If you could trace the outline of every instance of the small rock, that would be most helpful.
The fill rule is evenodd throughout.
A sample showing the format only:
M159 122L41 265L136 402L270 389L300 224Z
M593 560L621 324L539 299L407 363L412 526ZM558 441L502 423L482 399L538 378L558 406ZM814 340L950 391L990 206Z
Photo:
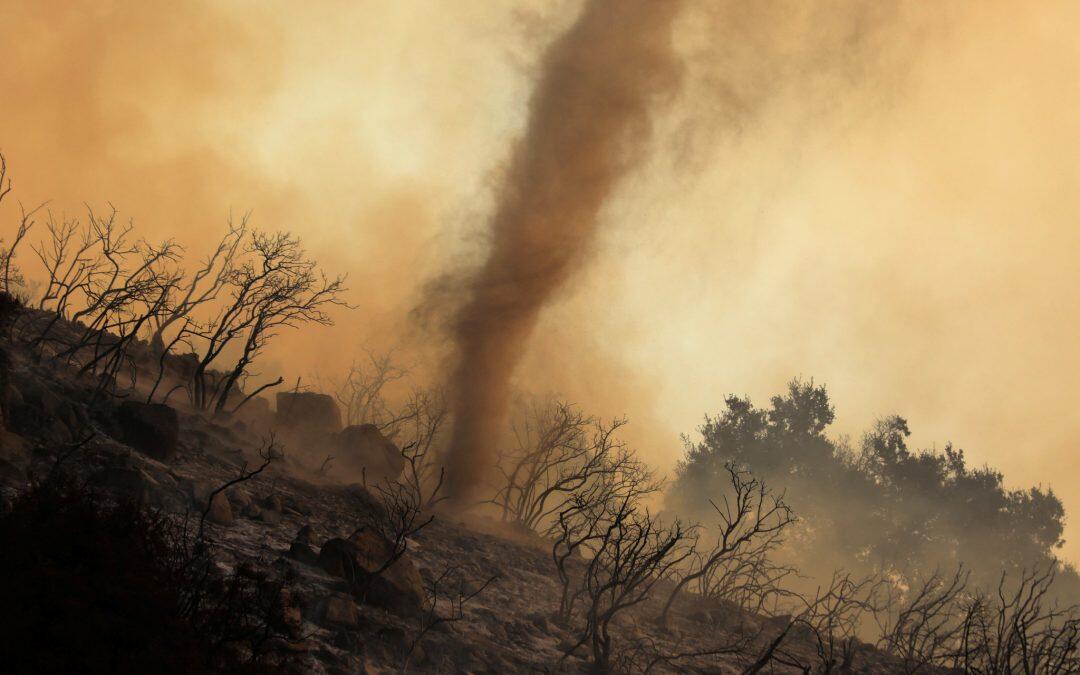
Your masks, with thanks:
M267 508L268 509L263 509L259 515L259 519L263 522L270 525L275 525L279 524L282 518L282 515L280 511L274 510Z
M30 445L23 437L19 435L2 428L0 428L0 458L14 464L25 466L29 464L30 458Z
M310 506L304 501L293 496L287 496L284 501L285 503L285 507L292 510L300 515L306 516L310 516L313 512Z
M208 521L221 526L229 526L233 524L234 518L230 502L224 492L220 492L215 495L211 501L209 510L206 517Z
M548 617L542 613L532 613L526 617L535 627L545 634L550 632L550 623Z
M320 614L322 622L326 624L351 627L359 626L359 613L356 603L350 596L343 594L337 594L327 598L323 603Z
M230 503L236 507L241 512L250 505L252 504L252 500L249 494L242 490L237 489L229 492Z
M301 527L294 538L294 542L298 542L307 544L314 547L315 541L315 535L310 525L305 524L305 525Z
M283 509L283 503L281 497L276 494L271 494L263 500L263 508L276 511L280 513Z
M282 613L282 617L286 625L294 627L299 627L302 623L302 617L300 608L295 606L288 606L283 609Z

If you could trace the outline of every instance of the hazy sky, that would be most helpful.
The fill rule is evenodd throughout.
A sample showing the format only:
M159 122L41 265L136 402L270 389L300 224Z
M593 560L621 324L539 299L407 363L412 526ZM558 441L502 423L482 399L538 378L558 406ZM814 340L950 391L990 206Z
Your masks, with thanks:
M1077 226L1080 177L1080 43L1074 38L1080 7L1076 2L884 3L695 1L676 24L676 41L685 64L682 92L657 113L648 161L624 181L607 207L591 263L545 316L518 381L529 391L562 393L591 410L632 416L634 437L648 457L667 468L679 454L678 432L689 431L731 391L763 402L796 374L828 384L838 410L838 431L857 435L881 414L907 415L919 447L956 442L974 462L998 466L1011 486L1050 484L1071 510L1080 508L1080 419L1073 385L1080 371L1080 230ZM545 45L575 18L579 2L455 1L101 3L0 0L0 140L20 199L71 213L110 200L148 236L173 236L199 255L231 211L252 210L255 224L297 231L329 270L349 273L355 312L341 315L338 328L288 335L264 367L293 377L340 369L363 343L381 349L394 345L437 370L440 336L413 320L425 281L473 265L483 251L494 186L523 125L535 64ZM1080 561L1080 530L1068 527L1066 555ZM13 224L11 204L0 215L5 235Z

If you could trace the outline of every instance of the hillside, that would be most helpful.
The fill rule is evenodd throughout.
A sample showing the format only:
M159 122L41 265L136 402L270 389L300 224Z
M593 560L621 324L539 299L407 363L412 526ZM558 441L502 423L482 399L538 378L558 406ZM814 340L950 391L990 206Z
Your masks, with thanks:
M115 499L130 500L194 527L205 516L205 535L221 573L254 569L284 583L282 615L288 628L275 634L256 659L261 668L279 665L292 672L580 672L592 667L589 644L575 645L581 632L579 617L567 623L555 621L561 588L552 559L551 541L491 519L418 509L413 515L418 526L403 542L404 555L380 575L389 583L360 583L345 561L393 555L386 542L369 537L372 523L386 516L387 492L350 481L351 475L332 467L317 477L292 455L319 454L323 449L289 446L298 438L312 438L310 430L296 431L313 418L291 419L255 404L256 414L216 422L183 407L148 406L128 398L95 397L92 384L46 359L39 364L25 345L4 341L3 439L0 469L5 503L10 504L32 483L58 470ZM811 632L788 627L787 616L771 619L746 613L731 604L683 593L664 629L655 624L670 585L661 584L611 623L612 669L627 672L746 672L782 631L785 660L816 667L819 646ZM891 672L888 659L867 645L857 645L848 672ZM208 499L219 488L263 465L262 456L270 459L262 471ZM765 667L766 672L801 672L772 659ZM579 557L569 562L574 575L586 561ZM180 357L169 356L169 368L183 368ZM153 445L175 435L175 448ZM168 414L173 411L177 428L169 429ZM269 433L279 439L267 453Z

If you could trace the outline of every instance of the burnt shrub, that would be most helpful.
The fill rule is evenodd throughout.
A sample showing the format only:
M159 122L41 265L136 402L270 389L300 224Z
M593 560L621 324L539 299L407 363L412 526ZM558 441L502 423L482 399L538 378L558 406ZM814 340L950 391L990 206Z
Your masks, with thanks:
M5 337L9 337L13 326L16 320L24 308L23 303L14 295L6 291L0 291L0 336Z
M273 672L282 666L268 647L289 634L283 616L282 585L242 566L234 572L223 572L214 564L209 543L192 538L187 524L131 502L108 500L80 482L56 471L18 496L0 516L0 654L4 654L0 670L15 673L77 672L164 673L213 672Z

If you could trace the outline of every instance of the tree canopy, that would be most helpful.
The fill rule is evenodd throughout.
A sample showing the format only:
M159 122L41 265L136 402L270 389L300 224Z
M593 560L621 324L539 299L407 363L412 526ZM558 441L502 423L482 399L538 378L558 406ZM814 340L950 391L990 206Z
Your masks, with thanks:
M1063 543L1064 506L1050 488L1009 489L1002 474L989 466L971 467L962 450L947 443L943 450L909 448L909 421L897 415L880 418L856 444L827 434L836 414L825 386L797 379L790 382L785 393L771 397L768 407L758 408L747 397L727 396L721 413L707 417L699 429L700 441L684 437L685 454L668 497L668 506L684 514L704 515L707 497L724 478L725 462L742 464L785 494L800 520L800 527L788 542L787 553L823 569L861 567L913 578L930 573L937 567L962 563L987 581L1002 573L1047 564ZM1065 576L1076 578L1075 572L1067 568Z

